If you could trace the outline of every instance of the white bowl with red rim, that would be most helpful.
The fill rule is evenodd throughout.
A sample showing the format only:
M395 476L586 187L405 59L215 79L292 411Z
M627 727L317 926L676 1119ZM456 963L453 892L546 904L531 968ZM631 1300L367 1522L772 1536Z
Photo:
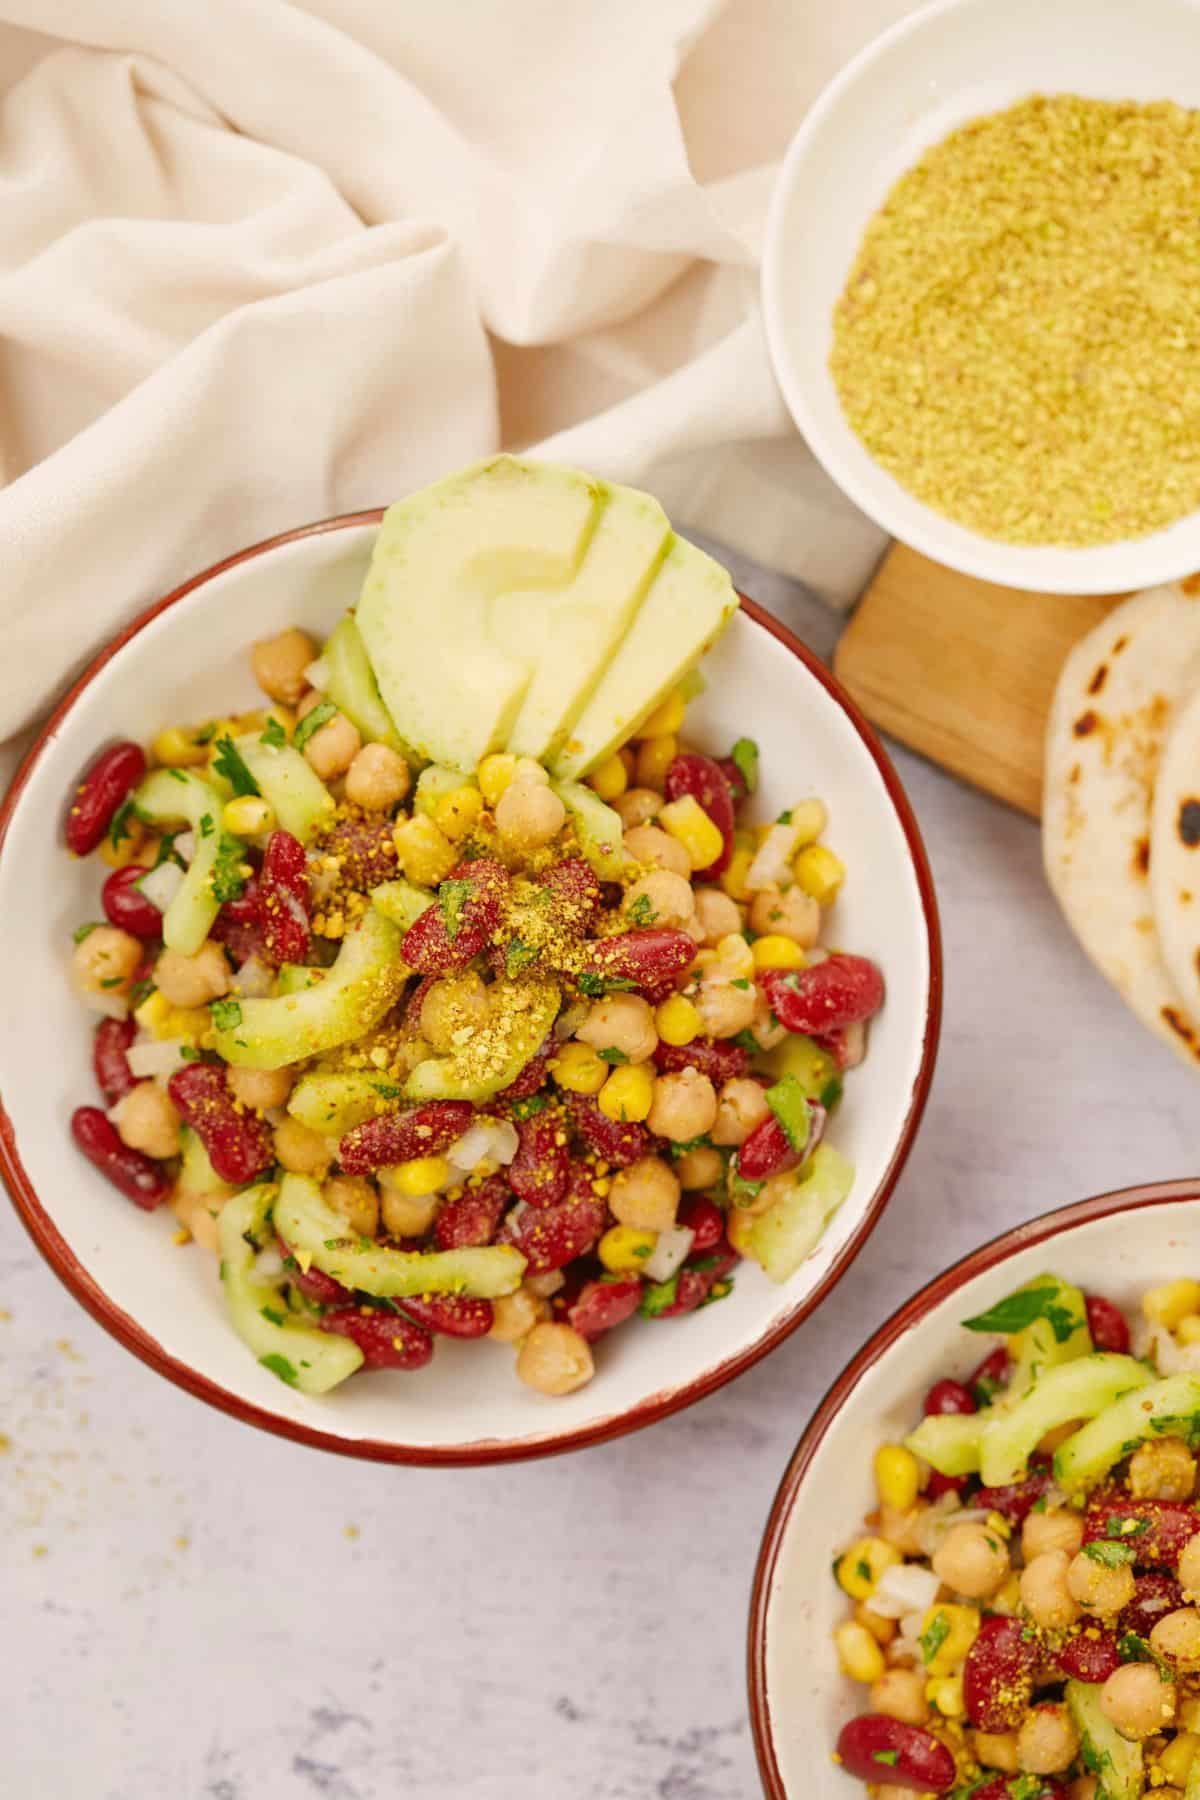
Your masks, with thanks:
M90 666L44 727L0 809L0 964L7 1004L0 1022L0 1168L21 1218L56 1273L104 1326L161 1374L243 1420L323 1448L389 1462L483 1463L574 1449L643 1426L713 1391L779 1343L823 1299L859 1250L888 1198L912 1143L931 1080L940 1022L941 964L936 907L925 852L899 781L875 737L834 680L790 634L748 601L705 666L709 687L690 713L691 738L721 754L739 735L755 735L762 749L761 817L813 794L830 806L832 840L850 870L836 916L839 943L877 959L888 981L888 1000L873 1027L868 1059L850 1078L831 1138L856 1165L855 1187L818 1249L788 1285L775 1288L756 1267L740 1270L731 1298L688 1318L631 1324L597 1346L597 1376L588 1386L561 1400L539 1396L516 1380L511 1348L440 1340L432 1364L418 1374L372 1374L321 1400L297 1394L259 1366L227 1324L213 1258L173 1244L174 1218L138 1212L75 1153L66 1130L72 1109L96 1099L89 1061L92 1022L68 989L67 966L73 927L98 913L102 865L70 859L61 842L66 798L97 751L118 736L146 742L165 724L221 715L257 704L246 655L250 642L296 623L323 637L359 592L381 514L373 511L328 521L255 545L197 576L151 607Z
M1024 1282L1049 1270L1086 1291L1115 1301L1132 1321L1145 1290L1200 1265L1200 1181L1190 1179L1116 1191L1034 1218L984 1245L928 1283L876 1331L833 1384L801 1437L772 1504L757 1564L749 1620L748 1667L751 1725L767 1800L855 1800L867 1791L831 1761L841 1727L864 1709L864 1689L840 1674L831 1633L848 1615L846 1598L831 1576L832 1559L862 1530L863 1517L876 1506L873 1453L883 1442L897 1442L919 1422L923 1395L941 1377L961 1380L978 1364L987 1342L962 1329L962 1320L981 1314Z

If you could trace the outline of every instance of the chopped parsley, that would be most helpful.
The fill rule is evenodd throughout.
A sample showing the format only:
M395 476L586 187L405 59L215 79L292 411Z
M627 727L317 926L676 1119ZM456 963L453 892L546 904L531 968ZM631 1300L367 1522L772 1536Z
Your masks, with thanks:
M633 979L617 975L605 976L593 971L584 971L577 977L577 984L581 993L588 997L599 997L612 992L634 990L637 984Z
M1023 1330L1043 1318L1051 1325L1056 1344L1066 1343L1077 1328L1078 1320L1070 1309L1059 1302L1060 1287L1053 1283L1022 1290L1010 1295L982 1314L962 1321L964 1327L972 1331L1011 1335Z
M744 991L748 991L751 985L749 979L744 977L731 979L730 986Z
M751 1053L757 1053L761 1048L753 1033L748 1027L734 1035L730 1041Z
M333 718L338 713L338 708L332 701L324 700L315 705L296 726L293 736L293 745L299 751L303 750L312 736Z
M111 978L102 979L100 983L100 987L106 990L115 988L121 986L126 978L118 975Z
M258 796L261 790L230 737L224 736L217 740L217 751L212 764L214 771L229 780L236 796Z
M737 739L731 750L731 759L738 771L747 795L752 795L756 790L758 782L759 748L755 741L747 737Z
M780 813L775 821L777 824L790 825L792 821L792 811L789 809Z
M1106 1521L1105 1535L1108 1540L1119 1540L1142 1535L1150 1529L1150 1520L1142 1519L1124 1518L1119 1515L1110 1515Z
M260 1310L261 1316L277 1326L282 1326L285 1322L285 1314L270 1306L264 1305Z
M811 1106L802 1084L796 1074L788 1074L766 1091L765 1097L793 1152L803 1157L811 1137L812 1123Z
M671 1306L677 1298L679 1275L678 1270L668 1281L647 1286L644 1291L638 1310L642 1317L653 1318L659 1316Z
M89 921L78 926L72 934L74 943L78 944L84 941L100 925L100 921Z
M129 998L132 1006L136 1008L143 1004L155 990L153 981L147 977L135 983L130 990Z
M647 893L640 894L628 909L628 916L636 925L645 926L652 924L658 915Z
M238 839L227 833L221 833L211 877L212 896L221 903L240 899L245 887L245 877L242 872L244 848Z
M209 812L202 815L199 825L200 838L207 838L213 835L215 829L215 825L213 817Z
M891 1767L895 1767L899 1759L899 1752L895 1749L876 1751L872 1753L872 1761Z
M550 1103L549 1096L540 1093L536 1093L528 1098L512 1102L510 1108L511 1116L518 1121L523 1121L535 1116L547 1107Z
M950 1622L945 1612L939 1611L934 1616L926 1630L919 1638L923 1660L927 1666L931 1664L950 1633Z
M175 842L180 833L174 832L163 836L159 843L153 868L155 869L170 861L182 869L186 867L182 858L175 848Z
M1127 1565L1135 1560L1134 1550L1126 1544L1104 1540L1097 1540L1084 1545L1082 1553L1092 1561L1105 1568L1114 1569Z
M133 828L129 822L134 812L133 798L128 798L118 808L112 818L108 832L109 843L115 850L124 838L133 836Z
M227 1030L235 1028L242 1023L242 1009L238 1000L221 999L213 1002L211 1008L213 1022L218 1030Z
M765 1180L745 1180L737 1170L736 1158L730 1163L729 1174L729 1194L734 1205L743 1205L757 1197L765 1185Z
M707 1135L702 1134L692 1139L681 1141L673 1140L669 1141L668 1148L672 1157L677 1159L690 1152L703 1147L710 1147L710 1140Z
M287 743L287 735L281 723L276 718L270 718L259 740L262 745L275 749L284 748Z
M289 1385L296 1386L298 1378L297 1371L292 1363L284 1356L277 1354L269 1354L259 1359L261 1365L277 1375L277 1377Z
M437 902L444 924L448 942L454 944L462 927L464 909L475 896L477 883L471 879L444 880L438 887Z
M525 942L518 937L513 937L508 944L505 954L505 972L510 979L536 960L538 953L535 947Z
M600 1060L613 1065L624 1064L629 1061L627 1054L616 1046L610 1046L599 1050L597 1054Z
M182 784L186 784L188 780L188 775L183 769L172 767L163 771L171 778Z
M840 1076L832 1076L822 1089L819 1097L820 1103L827 1111L832 1111L842 1098L843 1092L843 1083Z

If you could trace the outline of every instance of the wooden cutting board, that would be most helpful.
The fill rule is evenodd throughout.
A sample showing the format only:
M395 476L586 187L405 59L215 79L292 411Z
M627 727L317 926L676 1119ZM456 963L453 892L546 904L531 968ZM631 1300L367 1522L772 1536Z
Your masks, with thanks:
M974 785L1035 817L1040 814L1043 737L1057 675L1068 650L1124 596L1079 597L1023 592L961 575L898 543L884 557L840 641L833 660L836 673L871 721L884 731Z

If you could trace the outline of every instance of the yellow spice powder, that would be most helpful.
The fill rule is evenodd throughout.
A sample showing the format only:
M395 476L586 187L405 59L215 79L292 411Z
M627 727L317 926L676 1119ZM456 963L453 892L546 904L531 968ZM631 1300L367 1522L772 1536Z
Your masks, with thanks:
M1145 535L1200 507L1200 115L1171 103L1115 103L1061 95L1034 97L956 130L899 180L869 225L835 314L831 372L847 418L874 458L917 498L979 533L1016 543L1085 546Z

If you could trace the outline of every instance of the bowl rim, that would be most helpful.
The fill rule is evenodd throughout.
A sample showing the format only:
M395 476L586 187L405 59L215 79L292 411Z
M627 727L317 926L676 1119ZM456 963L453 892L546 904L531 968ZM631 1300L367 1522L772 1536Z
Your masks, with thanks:
M1161 1181L1115 1190L1046 1212L995 1236L934 1276L880 1325L835 1378L804 1429L776 1490L764 1529L751 1590L747 1644L747 1673L750 1721L759 1771L766 1800L797 1800L785 1787L775 1752L766 1676L766 1623L774 1577L798 1494L832 1424L852 1398L862 1378L913 1328L946 1299L974 1279L1022 1251L1096 1220L1160 1205L1200 1199L1200 1176Z
M1169 583L1193 573L1197 559L1195 544L1163 545L1147 554L1145 569L1135 579L1125 570L1113 576L1105 553L1152 545L1188 520L1200 523L1200 507L1143 538L1122 538L1111 544L1076 547L1059 545L1014 545L987 536L946 516L944 523L968 535L970 542L961 549L945 541L936 510L907 490L862 446L873 466L895 483L904 499L877 498L831 442L809 402L807 388L787 350L782 249L795 169L845 94L857 83L864 71L891 53L895 46L946 15L980 5L982 0L929 0L871 37L826 83L808 109L785 152L772 185L764 229L759 291L768 357L785 404L810 451L839 488L875 525L929 558L970 577L1027 592L1054 594L1104 594ZM1017 550L1049 560L1028 576L1008 565L1008 557ZM1090 572L1074 567L1071 557L1088 556ZM905 501L919 510L910 519Z
M927 944L929 977L921 1057L901 1131L888 1164L855 1229L817 1286L756 1341L689 1380L649 1396L639 1404L572 1430L514 1439L476 1439L457 1444L429 1446L374 1439L347 1439L249 1402L167 1352L140 1323L111 1300L61 1237L22 1163L14 1124L0 1098L0 1178L37 1249L73 1296L107 1332L150 1368L199 1399L242 1422L314 1448L371 1461L418 1466L476 1466L519 1461L586 1448L641 1429L706 1397L752 1366L789 1336L831 1291L863 1247L889 1199L915 1140L932 1082L941 1026L943 974L940 922L930 866L912 807L878 737L832 673L782 624L749 598L739 595L742 611L795 657L849 719L879 773L905 839L917 884ZM286 545L338 531L380 524L384 507L342 514L275 534L213 563L146 607L100 650L55 706L26 753L0 803L0 853L27 784L79 697L126 644L169 608L227 570Z

